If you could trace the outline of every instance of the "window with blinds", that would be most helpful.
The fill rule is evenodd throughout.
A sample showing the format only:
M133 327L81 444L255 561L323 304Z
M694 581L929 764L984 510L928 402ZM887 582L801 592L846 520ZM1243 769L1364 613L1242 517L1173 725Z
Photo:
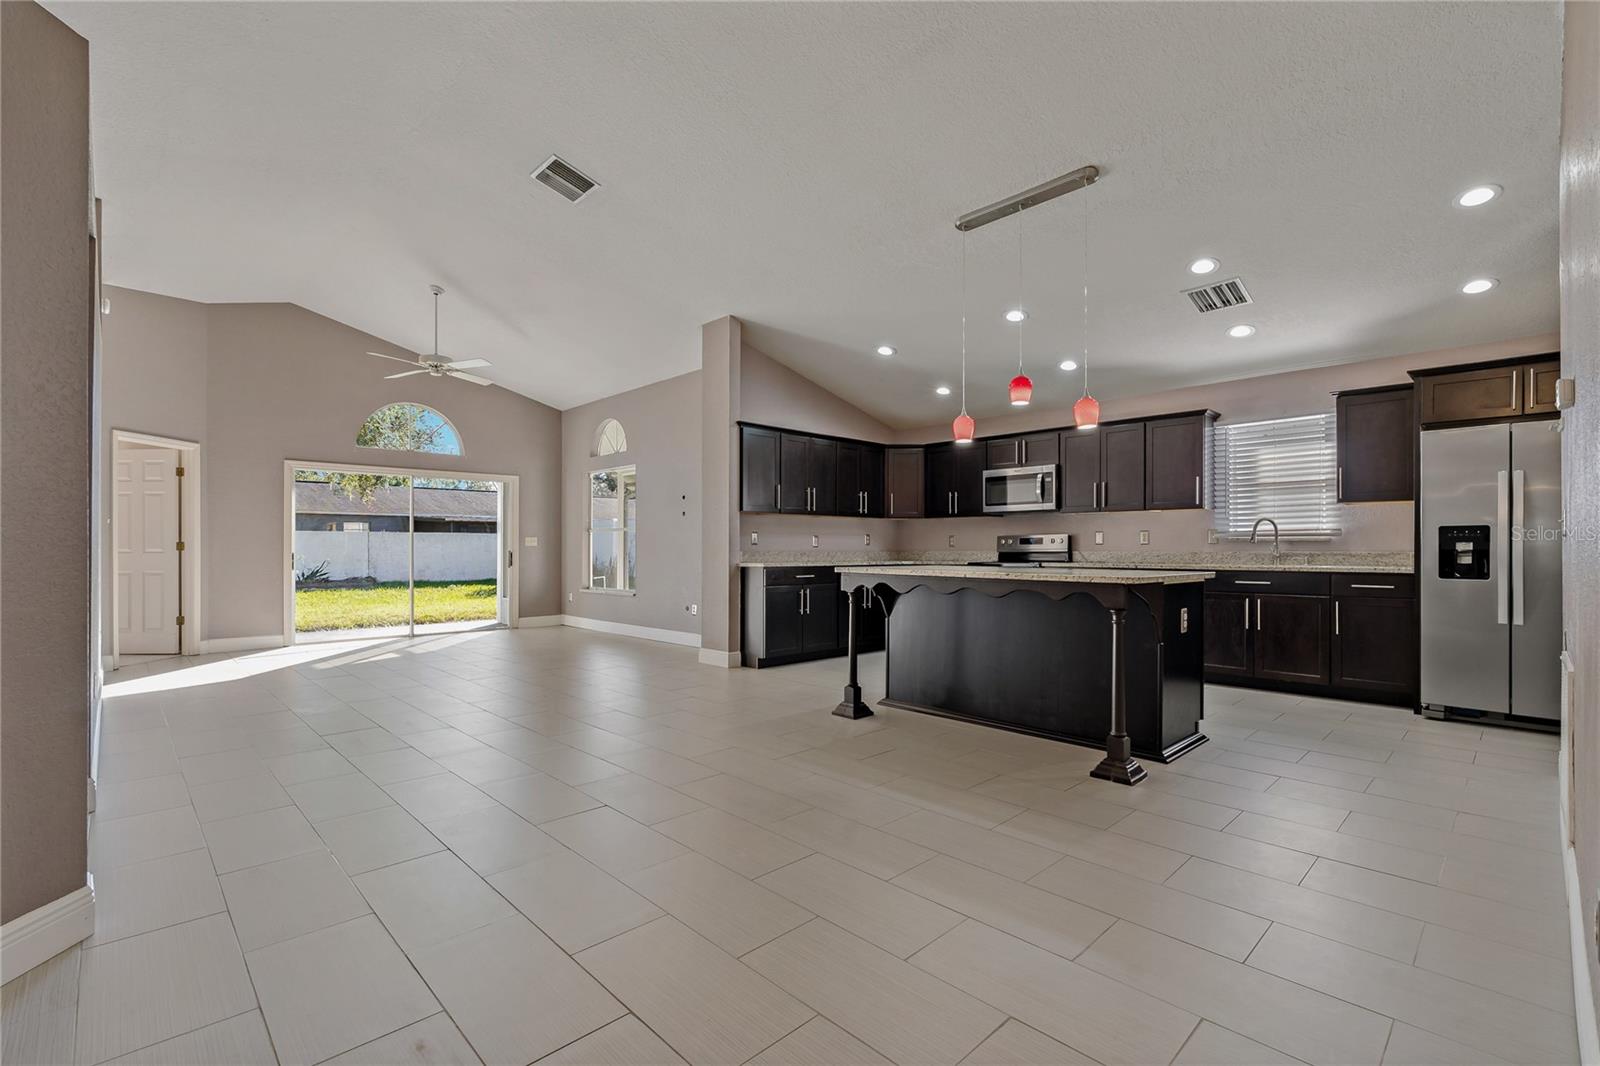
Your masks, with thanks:
M1328 413L1255 422L1218 425L1216 432L1214 456L1214 499L1217 534L1224 538L1247 537L1257 519L1265 517L1277 521L1281 537L1328 538L1340 534L1335 519L1337 480L1334 414Z

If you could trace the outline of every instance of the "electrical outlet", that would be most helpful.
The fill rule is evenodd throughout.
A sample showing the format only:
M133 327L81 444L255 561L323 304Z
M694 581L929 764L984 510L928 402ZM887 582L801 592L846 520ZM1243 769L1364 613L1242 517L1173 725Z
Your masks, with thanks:
M870 533L865 533L867 534L863 534L864 542L864 546L871 546L871 537Z
M568 599L569 603L575 602L575 594L569 592Z
M698 616L698 603L693 603L689 605L689 614Z
M750 534L750 543L753 547L758 544L758 532L753 530Z
M819 538L817 534L812 534L810 539L811 541L811 547L815 548L819 546Z
M1103 531L1094 531L1094 543L1097 545L1103 545L1105 542L1105 535Z
M1139 530L1139 543L1142 545L1148 545L1150 542L1150 532L1147 530Z
M956 548L956 536L952 534L948 536L947 543L949 548Z
M1217 531L1214 529L1208 529L1206 536L1206 543L1211 544L1215 544L1219 542Z

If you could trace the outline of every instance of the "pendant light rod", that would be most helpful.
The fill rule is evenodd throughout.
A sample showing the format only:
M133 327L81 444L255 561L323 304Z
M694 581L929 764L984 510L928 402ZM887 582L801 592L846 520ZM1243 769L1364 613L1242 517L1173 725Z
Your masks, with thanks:
M959 216L954 223L958 230L967 232L1095 183L1100 175L1100 169L1093 165L1087 165L986 206Z

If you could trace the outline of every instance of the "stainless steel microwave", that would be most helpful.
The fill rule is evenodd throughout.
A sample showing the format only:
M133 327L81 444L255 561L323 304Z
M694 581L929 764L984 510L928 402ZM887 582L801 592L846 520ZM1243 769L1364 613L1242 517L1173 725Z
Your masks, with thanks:
M986 470L983 474L983 512L988 513L1008 513L1038 511L1053 511L1059 509L1059 468L1055 465L1037 465Z

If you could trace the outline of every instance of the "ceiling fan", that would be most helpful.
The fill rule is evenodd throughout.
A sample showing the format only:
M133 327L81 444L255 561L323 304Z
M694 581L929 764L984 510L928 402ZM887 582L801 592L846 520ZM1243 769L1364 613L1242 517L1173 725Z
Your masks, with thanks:
M491 362L480 358L460 360L451 360L439 354L438 337L439 298L445 291L439 286L433 284L430 288L435 298L434 318L435 322L433 354L414 360L376 352L368 352L369 355L405 363L420 368L385 376L385 380L402 378L420 374L428 374L435 377L453 377L482 386L495 384L488 379L464 371L491 366Z

